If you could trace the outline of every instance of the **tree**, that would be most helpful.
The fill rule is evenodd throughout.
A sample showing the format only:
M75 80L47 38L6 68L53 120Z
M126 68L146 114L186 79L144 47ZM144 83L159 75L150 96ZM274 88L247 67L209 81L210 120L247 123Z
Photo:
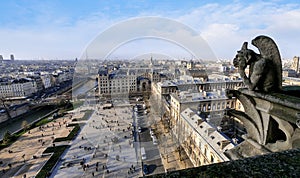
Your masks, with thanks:
M21 122L23 123L21 124L22 128L26 131L28 129L28 125L29 126L27 121L25 120Z
M10 142L12 137L12 134L8 131L6 131L3 138L3 143L6 144Z

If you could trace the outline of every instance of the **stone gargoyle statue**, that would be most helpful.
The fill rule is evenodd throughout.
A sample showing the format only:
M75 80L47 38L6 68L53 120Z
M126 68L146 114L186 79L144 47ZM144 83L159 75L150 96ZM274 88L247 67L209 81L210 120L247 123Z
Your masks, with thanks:
M243 80L245 85L251 90L259 91L264 92L274 92L282 90L282 67L280 54L277 46L273 40L269 37L261 35L252 40L252 45L258 48L260 54L255 53L255 52L247 47L249 43L245 42L242 47L241 50L237 51L237 54L233 61L234 66L238 68L239 73ZM245 70L249 65L249 73L247 77Z

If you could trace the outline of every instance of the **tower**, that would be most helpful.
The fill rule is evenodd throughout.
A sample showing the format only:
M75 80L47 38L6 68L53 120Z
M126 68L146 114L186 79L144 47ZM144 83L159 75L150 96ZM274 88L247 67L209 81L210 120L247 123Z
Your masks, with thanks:
M14 61L14 55L12 53L10 56L11 61Z
M299 57L296 56L293 58L292 69L296 71L296 73L299 73Z
M153 67L153 58L151 53L150 63L150 67Z

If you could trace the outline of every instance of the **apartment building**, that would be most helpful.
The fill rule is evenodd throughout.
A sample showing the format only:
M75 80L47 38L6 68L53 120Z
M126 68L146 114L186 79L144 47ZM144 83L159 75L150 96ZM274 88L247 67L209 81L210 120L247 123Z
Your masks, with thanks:
M230 139L215 128L205 121L200 117L192 109L188 108L180 112L180 117L176 122L177 128L173 130L173 132L184 150L195 167L205 165L227 161L229 160L225 153L227 150L231 149L235 146Z
M34 93L37 92L37 86L34 80L30 78L22 78L20 79L16 79L8 82L4 82L0 83L0 97L6 98L9 97L25 97L30 96Z
M226 95L225 90L219 90L217 91L208 92L204 91L200 92L190 91L186 91L178 92L170 94L170 115L172 123L175 124L179 120L181 112L188 108L192 109L201 114L212 123L216 123L220 122L224 109L229 108L235 108L236 104L236 98L233 97L229 99Z

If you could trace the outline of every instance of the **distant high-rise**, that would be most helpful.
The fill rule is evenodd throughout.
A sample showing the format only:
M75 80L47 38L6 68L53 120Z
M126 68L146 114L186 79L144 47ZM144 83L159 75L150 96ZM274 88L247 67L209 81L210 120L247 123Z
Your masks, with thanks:
M295 56L293 59L292 67L291 68L297 72L295 73L299 73L299 57Z
M12 54L11 53L10 58L13 62L14 60L14 55Z
M0 55L0 64L3 60L3 57L4 56Z

